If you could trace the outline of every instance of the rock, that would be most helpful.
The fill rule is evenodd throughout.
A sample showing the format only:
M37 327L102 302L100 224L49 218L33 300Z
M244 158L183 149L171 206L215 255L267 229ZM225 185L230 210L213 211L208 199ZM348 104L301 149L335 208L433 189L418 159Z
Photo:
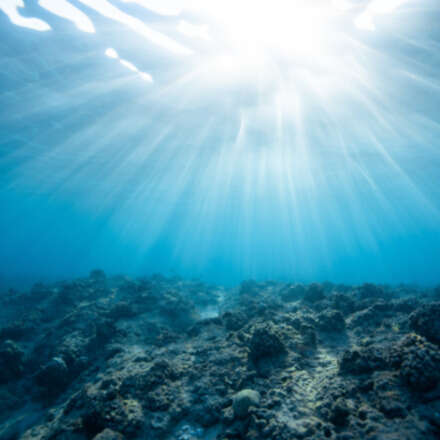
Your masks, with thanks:
M199 404L195 405L191 408L191 412L199 425L206 428L210 427L218 423L222 415L222 410L225 404L224 400L218 397L214 393L211 395L203 396L200 400Z
M90 272L89 277L91 280L98 281L105 281L107 277L104 271L100 269L95 269Z
M380 400L379 408L382 413L389 419L402 418L406 417L407 413L405 406L399 400L395 398L391 395L384 394Z
M40 371L36 374L35 379L36 383L40 386L45 388L49 395L53 396L58 394L59 392L63 390L69 381L69 372L67 366L65 362L62 358L54 357L50 362L40 369Z
M22 400L20 397L13 394L5 389L0 389L0 414L6 414L8 410L9 411L19 408L22 406Z
M93 440L124 440L124 436L121 434L117 432L107 428L108 429L105 429L100 433L94 437L93 436Z
M420 392L426 392L436 387L440 380L440 352L437 347L429 343L422 338L408 337L400 344L404 347L404 351L402 355L402 362L400 368L400 374L404 381L413 391Z
M93 339L90 344L91 346L90 348L93 350L101 349L104 345L111 341L117 334L117 329L114 321L110 319L104 318L102 319L97 319L93 324L95 331L95 335Z
M310 284L306 291L302 300L308 303L315 303L321 301L326 298L325 297L324 288L318 283L314 283Z
M339 370L340 374L350 373L353 374L366 374L386 368L388 363L382 347L373 346L363 347L347 350L343 354L339 361Z
M209 327L219 327L223 325L223 324L222 320L218 317L214 317L212 318L208 318L202 319L196 322L192 327L188 329L187 334L191 337L196 337L198 336L205 330Z
M111 308L107 314L107 317L112 320L115 321L122 319L132 318L133 317L137 314L135 310L132 306L132 305L126 302L123 301L116 304Z
M342 398L338 398L334 403L331 408L330 416L329 418L330 422L337 426L343 426L347 424L347 420L350 414L350 410L347 402Z
M403 298L399 299L396 299L393 303L393 311L397 313L403 313L408 314L414 311L420 306L420 302L418 299L414 298Z
M152 366L144 371L127 376L122 382L120 390L121 394L125 396L137 396L142 397L157 387L169 384L171 382L176 380L178 376L178 373L172 364L165 360L156 360ZM158 395L150 395L150 398L154 400L154 402L158 401ZM163 401L162 397L159 401Z
M179 330L179 331L188 329L197 321L199 317L196 311L194 304L189 300L185 298L175 291L167 291L165 294L159 307L162 316L168 320L167 324L172 328Z
M1 344L0 349L0 384L9 382L9 381L18 379L22 376L24 367L24 352L13 341L7 340Z
M190 440L203 439L204 437L204 433L202 428L194 426L190 424L185 424L179 428L173 437L173 439L180 440Z
M334 293L330 298L333 309L337 310L346 315L353 313L356 309L356 303L352 296L346 294L340 293Z
M23 320L12 322L5 326L0 329L0 341L4 341L9 340L16 341L29 338L36 330L35 325L31 322Z
M368 307L368 308L358 311L352 314L347 320L347 326L352 329L358 327L363 330L371 328L376 328L380 326L383 320L383 314L376 311L372 307Z
M150 425L153 430L158 433L163 434L167 433L171 428L173 425L170 415L166 413L153 413L151 416L150 421Z
M146 394L146 406L150 411L155 412L159 412L159 411L163 412L169 410L172 403L172 396L170 388L165 385L162 385Z
M224 425L229 426L234 422L234 411L232 407L230 406L228 407L223 409L222 412L221 417L221 421Z
M327 332L342 332L346 329L346 325L344 317L341 312L333 310L326 310L319 314L317 318L317 326L319 330Z
M263 358L281 355L286 352L285 346L273 325L265 324L267 325L259 325L254 327L252 333L249 346L250 348L250 357L253 361L257 361Z
M409 319L410 328L420 335L425 337L430 342L440 345L440 302L436 302L424 305L410 314Z
M245 418L248 414L250 407L258 407L260 403L260 395L257 391L249 389L245 389L233 395L233 409L235 417L240 419Z
M304 285L300 284L295 284L289 286L281 292L281 299L286 302L292 302L300 299L304 297L306 292L306 289Z
M80 282L67 282L62 284L53 297L52 300L53 305L57 308L57 313L65 313L66 309L70 309L74 307L77 301L79 301L85 294L85 290Z
M134 278L96 276L41 286L33 294L0 295L0 351L0 376L7 377L0 385L0 439L45 440L199 439L215 437L222 440L359 439L438 439L440 430L440 347L435 342L435 303L432 288L364 286L362 296L357 286L338 286L327 284L305 285L270 282L249 282L242 285L240 294L237 288L221 288L175 277ZM220 317L198 316L209 303L222 312ZM21 339L19 343L4 340L8 332ZM336 330L342 334L326 335ZM339 371L334 369L339 360Z
M375 285L371 283L364 283L363 285L359 287L358 291L361 298L361 299L376 298L382 298L386 295L385 294L383 287Z
M229 312L225 312L222 316L222 320L224 324L226 329L230 331L237 331L239 330L246 325L247 321L246 315L244 313L240 312L233 312L227 311Z
M315 349L317 346L317 342L318 338L316 332L314 328L308 325L303 325L301 328L302 343L305 348L310 349Z
M128 438L136 438L143 428L146 422L146 418L141 405L136 399L122 399L115 394L109 396L108 393L97 392L93 390L85 390L82 395L80 404L82 427L83 430L89 438L101 433L107 428L121 433Z

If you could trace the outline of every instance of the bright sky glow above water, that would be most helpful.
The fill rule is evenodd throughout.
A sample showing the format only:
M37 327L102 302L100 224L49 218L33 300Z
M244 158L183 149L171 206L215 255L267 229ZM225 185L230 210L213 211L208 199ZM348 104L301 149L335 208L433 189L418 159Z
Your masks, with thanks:
M8 213L0 226L20 225L16 237L2 238L0 259L19 262L24 258L16 240L34 243L29 252L35 262L42 253L48 257L34 271L89 271L89 264L113 271L173 270L186 276L201 276L231 282L248 277L308 280L435 282L438 273L435 261L440 254L439 134L440 62L440 5L432 0L223 1L205 0L168 1L146 0L0 0L1 38L0 114L2 190L0 200ZM31 212L39 212L34 223L27 221ZM51 270L49 261L61 261Z

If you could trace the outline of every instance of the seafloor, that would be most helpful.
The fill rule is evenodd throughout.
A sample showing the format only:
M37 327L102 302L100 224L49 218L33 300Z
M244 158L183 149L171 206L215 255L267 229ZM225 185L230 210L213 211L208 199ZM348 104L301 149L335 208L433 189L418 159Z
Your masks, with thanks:
M201 282L155 276L148 278L106 277L102 271L93 271L90 277L48 285L37 284L26 294L11 290L0 298L0 439L96 439L180 439L290 439L440 439L440 289L425 289L407 286L393 287L371 285L347 286L328 283L307 285L270 282L259 283L248 281L233 289L206 285Z

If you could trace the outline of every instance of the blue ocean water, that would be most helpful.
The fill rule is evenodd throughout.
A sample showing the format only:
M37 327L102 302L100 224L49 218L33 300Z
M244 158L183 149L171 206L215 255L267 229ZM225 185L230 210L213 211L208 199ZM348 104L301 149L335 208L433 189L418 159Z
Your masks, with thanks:
M230 285L250 278L275 280L438 284L439 280L440 237L440 6L437 0L316 1L313 8L305 2L235 3L191 0L186 2L79 0L38 1L0 0L0 267L1 287L84 275L97 266L110 274L123 273L138 275L160 272Z

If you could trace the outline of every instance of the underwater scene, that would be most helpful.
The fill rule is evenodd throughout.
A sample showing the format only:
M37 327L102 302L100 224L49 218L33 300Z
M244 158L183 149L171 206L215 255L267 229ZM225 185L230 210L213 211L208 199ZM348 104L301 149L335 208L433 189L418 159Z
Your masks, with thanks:
M326 440L440 440L440 0L27 0L0 0L0 440Z

